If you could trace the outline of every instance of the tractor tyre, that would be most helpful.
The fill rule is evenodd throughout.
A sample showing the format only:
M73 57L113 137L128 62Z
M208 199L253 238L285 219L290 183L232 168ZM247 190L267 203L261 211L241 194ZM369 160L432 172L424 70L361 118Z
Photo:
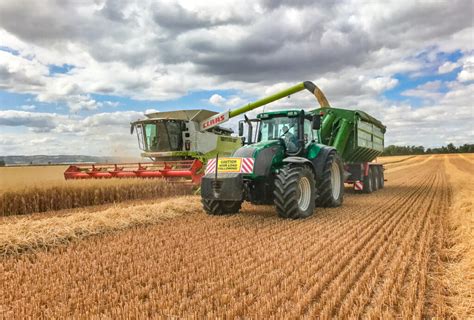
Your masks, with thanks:
M318 188L319 194L317 201L318 206L325 207L337 207L342 205L344 193L344 170L341 158L334 150L327 157L322 174L319 180Z
M383 167L379 167L378 170L379 168L379 189L383 189L384 187L384 171Z
M202 201L203 207L206 212L211 215L222 215L233 214L238 213L241 208L242 201L230 201L216 200L202 199Z
M315 180L313 170L307 166L289 164L281 169L275 178L274 201L278 215L282 218L288 218L295 219L306 218L312 215L315 207L315 197L316 193L315 188Z
M373 191L377 191L380 187L379 182L380 184L380 172L378 167L376 166L374 166L369 169L372 170L373 186Z
M373 188L373 172L370 167L368 171L368 175L364 177L363 184L363 192L366 193L371 193L374 191Z

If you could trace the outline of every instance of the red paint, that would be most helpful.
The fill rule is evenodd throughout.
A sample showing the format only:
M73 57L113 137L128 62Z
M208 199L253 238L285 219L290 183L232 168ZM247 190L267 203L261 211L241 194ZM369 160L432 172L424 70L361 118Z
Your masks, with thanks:
M217 117L209 120L204 123L203 125L203 129L205 129L209 127L210 126L218 124L224 121L225 121L225 115L221 115Z
M168 179L179 178L186 178L191 180L194 185L199 185L203 174L199 172L203 165L201 161L196 159L194 160L162 161L158 162L140 163L105 164L97 164L93 165L85 164L71 165L64 173L65 180L74 179L99 179L122 178L164 178Z

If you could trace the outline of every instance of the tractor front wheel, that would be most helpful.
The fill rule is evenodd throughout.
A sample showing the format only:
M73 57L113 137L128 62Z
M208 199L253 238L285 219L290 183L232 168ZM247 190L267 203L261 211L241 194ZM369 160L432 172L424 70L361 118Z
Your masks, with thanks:
M202 199L202 201L203 207L206 212L211 215L222 215L238 213L241 208L242 201L230 201L216 200Z
M313 172L308 166L295 165L291 164L282 168L277 175L275 180L274 201L278 215L283 218L289 218L296 219L308 217L312 215L315 207L315 180Z

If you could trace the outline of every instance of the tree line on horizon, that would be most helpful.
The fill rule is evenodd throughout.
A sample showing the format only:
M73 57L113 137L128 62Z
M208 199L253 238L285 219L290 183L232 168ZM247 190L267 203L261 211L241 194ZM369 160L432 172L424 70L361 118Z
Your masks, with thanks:
M455 153L474 153L474 144L467 144L461 145L457 147L452 143L450 143L446 146L439 147L433 148L426 148L423 146L404 146L390 145L384 148L384 153L383 151L382 156L408 155L438 154Z

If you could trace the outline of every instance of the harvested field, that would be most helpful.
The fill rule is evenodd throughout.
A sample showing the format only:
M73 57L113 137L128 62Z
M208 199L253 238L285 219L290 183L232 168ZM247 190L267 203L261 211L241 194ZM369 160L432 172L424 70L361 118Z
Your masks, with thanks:
M415 155L406 155L402 156L385 156L376 158L375 162L380 163L386 165L386 164L397 163L405 161L413 158L417 156Z
M233 216L215 217L206 215L200 208L198 197L177 198L135 208L115 208L119 216L125 217L130 210L150 212L168 203L177 214L165 217L166 210L157 210L157 219L119 232L96 232L103 235L87 238L54 248L54 244L38 252L9 255L0 260L0 316L7 318L93 318L147 318L152 316L162 318L228 318L239 317L262 318L411 318L434 317L463 319L474 316L472 301L473 273L473 212L472 165L459 155L436 155L415 161L407 160L387 171L385 188L370 195L353 193L348 188L343 207L330 209L317 208L314 216L305 220L283 220L277 217L273 207L244 205L242 213ZM30 230L27 218L18 218L24 228ZM98 216L110 214L109 208L93 213Z

